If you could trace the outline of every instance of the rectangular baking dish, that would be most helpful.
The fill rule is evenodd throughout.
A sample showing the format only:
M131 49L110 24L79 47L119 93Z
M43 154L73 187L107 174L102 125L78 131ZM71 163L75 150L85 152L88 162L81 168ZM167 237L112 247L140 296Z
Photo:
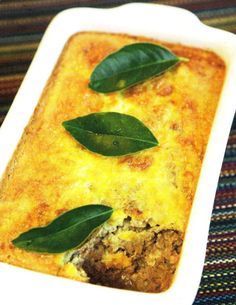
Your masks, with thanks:
M0 130L0 178L4 172L8 163L35 108L46 83L68 38L76 32L85 31L96 31L122 33L145 36L175 43L212 50L224 59L227 66L226 78L211 133L200 176L186 233L181 257L173 284L167 291L157 294L135 292L87 284L30 271L0 263L1 302L6 305L15 302L21 303L24 299L24 304L47 304L51 302L59 305L71 302L78 305L82 302L109 305L133 304L140 305L192 305L200 282L203 267L209 227L217 183L228 137L236 106L236 36L230 33L209 27L201 23L195 15L183 9L160 5L150 4L133 3L110 9L78 8L66 10L57 15L50 24L42 40L32 63L18 92L7 116Z

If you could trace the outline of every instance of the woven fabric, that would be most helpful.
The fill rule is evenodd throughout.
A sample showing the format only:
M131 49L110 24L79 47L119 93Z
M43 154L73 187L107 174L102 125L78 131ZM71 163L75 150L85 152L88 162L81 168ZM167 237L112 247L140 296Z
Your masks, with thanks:
M0 124L1 124L10 106L36 50L39 42L46 28L53 16L61 10L73 7L83 6L106 7L114 6L133 1L111 0L83 0L79 1L69 0L25 0L13 1L9 0L7 1L0 1ZM224 160L219 180L218 189L215 200L214 209L212 215L206 259L200 287L194 305L236 305L236 120L235 118L229 138ZM145 1L173 5L186 8L196 13L202 21L209 25L230 31L236 33L236 0L165 0L161 1Z

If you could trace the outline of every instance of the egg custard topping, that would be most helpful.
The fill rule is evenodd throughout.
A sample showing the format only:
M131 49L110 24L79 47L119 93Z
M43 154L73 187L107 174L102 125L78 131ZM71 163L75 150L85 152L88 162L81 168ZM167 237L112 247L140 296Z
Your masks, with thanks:
M0 261L41 272L67 277L81 281L114 287L149 292L159 292L168 289L172 283L178 262L192 204L211 128L225 77L225 63L215 54L205 50L120 34L85 32L76 34L69 39L44 90L37 107L26 129L0 184ZM128 76L124 69L119 79L116 72L129 59L134 67L147 58L147 46L149 58L155 58L155 53L150 44L166 46L173 54L159 48L159 57L165 60L165 66L153 65L141 73L138 69ZM51 232L60 224L64 240L60 244L62 253L51 253L43 243L41 232L50 235L50 246L57 250L58 244ZM118 50L124 50L122 65L112 58L114 65L111 72L105 65L99 72L98 66L106 57L110 60ZM72 236L65 234L68 224L75 240L75 233L81 241L80 245L72 247ZM133 44L140 44L135 49L136 57L129 53ZM127 136L118 141L110 137L115 132L120 137ZM119 121L114 129L114 116L110 122L111 112ZM111 140L120 150L109 148ZM45 227L38 232L30 230L39 227ZM90 229L83 224L86 216ZM29 251L35 240L34 249L41 251ZM23 239L22 233L27 232L28 239ZM100 137L101 131L106 137ZM94 130L90 129L92 121ZM71 120L76 118L71 126ZM71 246L66 247L67 241Z

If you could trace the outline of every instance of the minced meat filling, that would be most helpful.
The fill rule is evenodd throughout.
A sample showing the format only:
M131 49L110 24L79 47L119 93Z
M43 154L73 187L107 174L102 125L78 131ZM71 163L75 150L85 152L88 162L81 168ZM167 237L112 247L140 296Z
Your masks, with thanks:
M148 224L144 227L136 227L132 225L130 216L124 222L123 226L117 227L115 230L95 235L85 246L75 252L71 258L78 268L84 270L89 278L90 283L119 288L149 292L159 292L168 289L171 283L179 258L183 237L180 232L171 229L160 230L159 226L152 227Z

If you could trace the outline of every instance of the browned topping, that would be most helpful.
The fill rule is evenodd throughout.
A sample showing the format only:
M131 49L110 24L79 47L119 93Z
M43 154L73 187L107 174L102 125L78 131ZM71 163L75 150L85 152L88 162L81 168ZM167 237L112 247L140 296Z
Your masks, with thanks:
M195 112L197 111L196 106L196 102L195 102L188 97L185 97L184 99L182 108L183 110L187 109L193 111L191 112Z
M170 95L173 91L173 86L168 84L166 85L161 85L157 90L157 94L160 96L166 96Z
M0 249L3 251L6 247L5 243L0 243Z
M47 203L43 202L41 203L39 203L36 209L37 211L38 219L39 219L43 218L45 214L49 207L49 205Z
M145 93L147 92L148 88L146 83L142 83L137 86L133 86L129 88L124 92L126 98L127 97L137 97L141 96Z
M90 42L87 46L83 48L84 55L90 66L93 66L99 62L105 57L111 53L114 52L114 46L106 41L105 40L101 42Z
M56 215L58 215L58 216L66 212L68 210L64 208L62 209L60 209L56 210Z
M120 163L126 163L129 167L133 169L142 171L148 168L152 165L153 161L153 158L150 156L127 156L125 157L120 159L119 162Z
M174 122L175 123L171 123L170 127L172 130L176 130L175 131L180 129L179 124Z
M194 180L194 174L193 173L189 171L185 171L184 174L185 177L192 181Z
M137 208L133 207L132 209L132 207L128 209L125 210L128 212L132 215L136 216L137 217L142 215L144 213Z

